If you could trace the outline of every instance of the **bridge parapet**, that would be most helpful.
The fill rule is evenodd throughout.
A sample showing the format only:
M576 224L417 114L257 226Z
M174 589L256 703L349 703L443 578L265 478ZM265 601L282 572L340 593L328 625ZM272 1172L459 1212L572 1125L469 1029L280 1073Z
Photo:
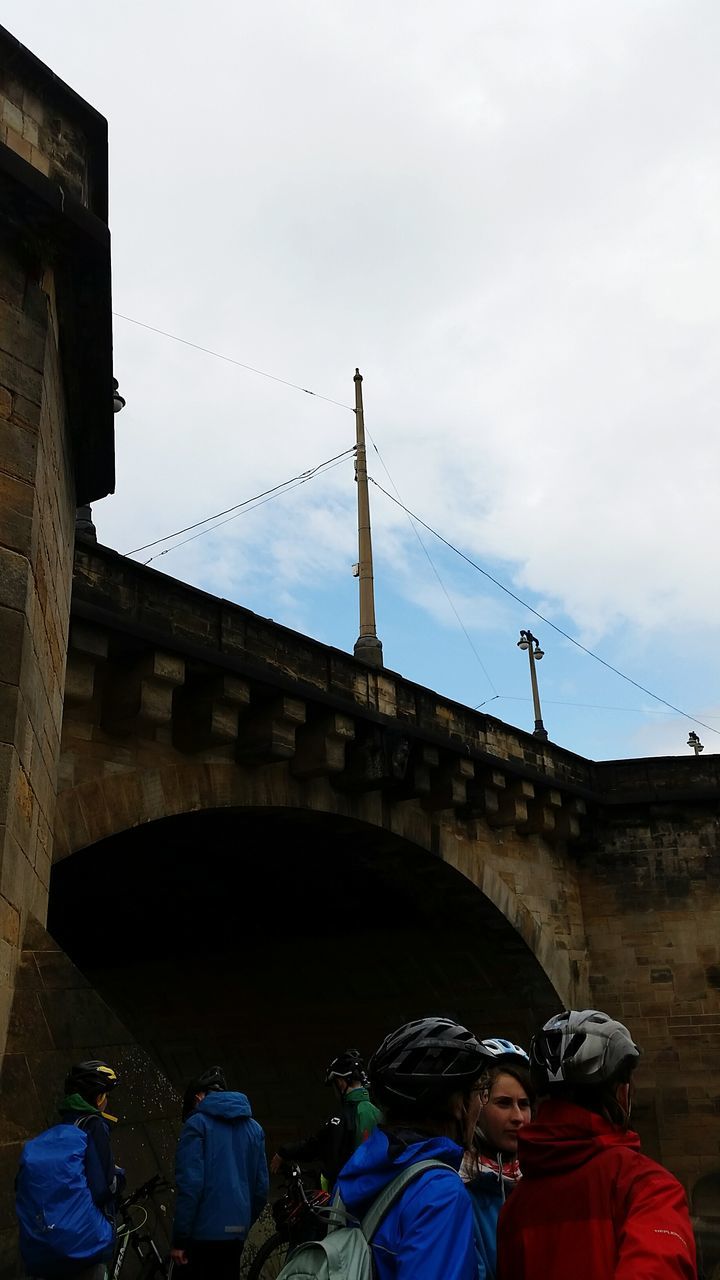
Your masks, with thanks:
M578 756L428 690L391 671L371 669L353 657L141 565L101 546L80 542L76 548L68 674L68 714L81 720L80 703L96 706L90 736L119 740L130 735L189 754L232 759L249 766L287 760L295 777L329 776L340 789L359 792L380 789L398 800L417 798L428 812L451 809L464 819L485 818L490 826L566 840L577 837L585 803L593 791L592 766Z

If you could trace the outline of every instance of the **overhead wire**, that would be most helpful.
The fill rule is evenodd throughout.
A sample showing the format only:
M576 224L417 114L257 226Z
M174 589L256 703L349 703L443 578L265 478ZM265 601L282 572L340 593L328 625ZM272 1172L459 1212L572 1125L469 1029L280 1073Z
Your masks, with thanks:
M354 407L343 403L311 389L228 356L164 330L113 310L112 315L122 320L216 358L257 375L302 392L317 399L322 400L354 413Z
M124 554L130 556L159 545L192 530L199 529L198 533L155 554L142 563L147 565L153 560L192 541L206 533L211 532L241 515L245 512L251 510L298 487L319 475L327 473L356 451L353 447L316 466L233 506L177 531L152 541ZM228 516L220 521L219 516ZM219 521L213 525L210 521Z
M353 446L306 471L241 502L172 533L159 538L123 554L127 556L133 555L174 538L248 505L275 492L299 481L311 478L321 469L354 453L356 446Z
M658 709L608 705L609 704L587 704L578 702L554 700L543 698L543 705L549 705L583 709L592 709L638 714L659 716L666 715L668 712ZM526 696L497 694L497 698L504 700L522 701L528 703L533 702L531 698ZM497 699L491 697L473 708L478 709ZM709 715L708 719L720 719L720 716ZM682 711L673 714L685 715Z
M283 488L266 496L262 499L251 504L243 504L244 509L238 510L233 514L215 524L203 529L178 543L156 553L143 563L145 565L207 534L213 532L224 525L273 500L282 496L319 475L323 475L341 464L344 459L344 455L331 464L315 470Z
M419 533L411 515L407 513L409 523L434 574L481 669L495 696L499 696L495 685L480 655L478 650L467 629L451 596L424 542ZM365 431L392 486L399 500L401 500L399 491L374 439L365 426Z
M720 731L697 717L691 715L641 684L607 661L537 610L456 546L389 492L371 476L367 477L389 500L402 509L442 543L511 598L574 646L620 678L661 704L713 733L720 735Z

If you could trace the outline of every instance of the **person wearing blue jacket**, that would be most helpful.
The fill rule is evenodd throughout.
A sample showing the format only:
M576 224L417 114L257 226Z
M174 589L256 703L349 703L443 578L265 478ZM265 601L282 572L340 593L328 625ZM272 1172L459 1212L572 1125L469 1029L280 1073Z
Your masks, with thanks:
M476 1125L481 1101L475 1086L487 1062L472 1032L446 1018L430 1017L410 1022L387 1037L368 1064L373 1098L383 1110L385 1120L356 1151L338 1176L337 1188L345 1210L361 1221L383 1190L407 1167L432 1158L446 1167L420 1171L387 1212L370 1243L377 1280L477 1280L471 1203L458 1171Z
M185 1118L177 1148L175 1166L176 1199L171 1255L176 1264L189 1266L188 1280L237 1280L241 1252L249 1229L266 1204L269 1182L263 1130L253 1118L249 1101L243 1093L229 1091L221 1068L212 1067L191 1083L186 1091L183 1114Z
M473 1210L478 1280L495 1280L497 1271L497 1229L500 1212L508 1196L521 1177L517 1156L519 1131L531 1119L534 1093L530 1079L528 1055L522 1048L503 1038L482 1040L480 1047L487 1056L486 1069L479 1082L481 1107L472 1147L465 1155L460 1172L467 1186Z

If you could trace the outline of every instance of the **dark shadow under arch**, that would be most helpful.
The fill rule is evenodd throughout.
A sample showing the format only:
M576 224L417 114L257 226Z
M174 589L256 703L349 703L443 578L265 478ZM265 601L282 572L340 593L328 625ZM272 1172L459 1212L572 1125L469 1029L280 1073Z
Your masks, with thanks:
M200 1066L221 1060L238 1087L246 1088L273 1144L318 1122L330 1103L319 1083L324 1062L349 1044L369 1053L386 1032L408 1018L439 1011L453 1015L482 1035L504 1034L521 1041L561 1003L536 958L499 910L469 881L438 858L377 828L323 813L242 809L197 813L166 819L113 836L57 864L52 875L49 930L179 1088Z

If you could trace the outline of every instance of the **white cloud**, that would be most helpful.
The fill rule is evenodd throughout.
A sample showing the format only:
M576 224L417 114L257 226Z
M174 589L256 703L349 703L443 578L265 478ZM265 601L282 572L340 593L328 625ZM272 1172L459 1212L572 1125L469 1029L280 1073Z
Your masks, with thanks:
M460 0L448 10L431 2L272 1L241 9L226 0L145 4L132 0L113 10L76 0L70 24L45 0L7 0L5 22L110 118L115 300L119 310L351 404L353 367L362 365L368 425L407 503L477 559L496 562L520 592L535 592L592 644L625 631L627 652L646 653L663 637L720 623L720 597L709 586L718 538L720 257L717 52L720 10L713 1L599 0ZM116 369L129 405L118 421L119 492L96 511L102 537L124 550L241 499L353 443L353 415L118 321L115 327ZM353 482L343 470L282 500L155 564L226 593L266 592L312 624L307 595L319 578L341 581L354 557ZM407 584L416 543L402 513L373 492L373 520L379 560L403 592L445 627L447 606L433 584ZM468 626L507 625L502 603L491 603L456 584ZM370 449L370 470L385 484L380 462Z

